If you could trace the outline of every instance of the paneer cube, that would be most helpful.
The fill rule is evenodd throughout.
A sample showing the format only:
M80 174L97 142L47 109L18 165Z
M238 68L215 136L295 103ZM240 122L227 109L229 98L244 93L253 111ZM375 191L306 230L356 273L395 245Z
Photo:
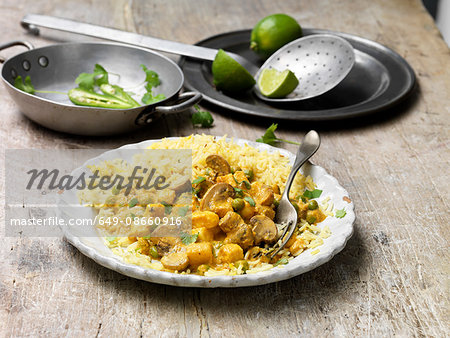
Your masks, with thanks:
M242 259L244 258L243 249L237 244L224 244L219 250L217 256L219 260L223 263L232 263Z
M272 187L261 182L257 181L251 184L251 194L256 202L257 203L263 205L269 206L273 203L274 199L274 192Z
M228 175L218 176L216 180L218 183L221 182L229 184L234 187L237 187L237 184L233 177L233 174L226 174Z
M256 211L255 207L251 206L249 202L246 200L245 199L245 204L243 208L239 211L239 213L245 222L247 222L255 215Z
M198 243L192 243L186 247L186 252L191 266L198 266L202 264L207 264L211 262L213 257L212 246L210 242L202 242Z
M157 194L157 201L162 203L163 202L167 204L171 204L175 201L176 197L176 192L173 190L166 188L168 189L159 190Z
M196 228L192 230L193 235L194 234L198 234L198 240L201 242L211 242L214 240L214 236L216 232L214 229L208 229L204 227L200 227L202 228Z
M211 211L195 211L192 215L192 227L195 228L199 228L203 227L208 229L213 228L217 226L219 222L219 216L215 213Z

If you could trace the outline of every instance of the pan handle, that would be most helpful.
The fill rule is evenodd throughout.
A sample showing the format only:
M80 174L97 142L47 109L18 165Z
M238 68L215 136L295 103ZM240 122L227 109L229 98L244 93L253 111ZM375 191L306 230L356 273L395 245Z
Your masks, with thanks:
M177 113L185 110L191 107L202 99L202 94L195 92L185 92L181 94L180 94L177 100L178 101L180 101L180 103L174 105L168 106L159 106L155 107L155 112L168 114L169 113Z
M0 51L11 47L21 45L26 47L30 50L34 49L34 47L30 42L19 40L14 40L16 41L11 41L7 43L0 45ZM0 56L0 63L4 63L6 60L6 59Z
M202 99L202 95L200 93L192 92L186 92L179 95L176 101L181 103L169 106L157 106L152 109L145 110L136 118L135 123L138 125L146 125L151 123L155 118L163 113L164 114L175 113L180 112L189 108L197 103Z

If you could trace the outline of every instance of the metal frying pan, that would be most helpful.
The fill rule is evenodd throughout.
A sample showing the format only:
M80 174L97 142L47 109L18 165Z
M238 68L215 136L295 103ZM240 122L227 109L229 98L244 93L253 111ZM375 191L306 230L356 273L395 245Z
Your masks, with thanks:
M176 63L157 53L144 49L111 43L72 43L52 45L36 49L27 41L13 41L0 46L0 50L19 45L27 47L29 51L16 55L4 62L1 74L7 90L20 109L28 118L50 129L80 135L111 135L131 131L150 123L162 114L178 112L187 109L201 100L201 94L193 92L179 93L184 83L184 75ZM145 74L140 67L141 63L158 73L162 84L157 87L157 92L165 94L167 98L157 103L129 109L113 109L75 106L66 95L37 93L33 96L14 87L14 80L19 74L23 78L29 75L34 88L41 90L66 92L76 86L75 79L82 72L92 72L95 63L102 64L109 72L120 74L120 77L116 76L119 86L131 88L145 79Z

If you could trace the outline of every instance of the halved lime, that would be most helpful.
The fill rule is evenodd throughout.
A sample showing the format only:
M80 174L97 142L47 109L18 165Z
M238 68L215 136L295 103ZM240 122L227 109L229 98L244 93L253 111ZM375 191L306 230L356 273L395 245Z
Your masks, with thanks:
M253 87L256 82L252 75L240 64L220 48L212 64L213 82L217 89L230 92L234 92L245 91Z
M258 79L258 86L261 93L263 95L270 98L281 98L286 96L292 92L298 86L299 82L297 78L293 72L287 69L281 72L275 69L263 69Z

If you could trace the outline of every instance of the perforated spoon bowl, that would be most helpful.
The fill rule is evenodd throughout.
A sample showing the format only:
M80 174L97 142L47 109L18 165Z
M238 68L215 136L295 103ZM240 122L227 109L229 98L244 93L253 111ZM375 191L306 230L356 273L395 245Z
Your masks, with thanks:
M299 84L293 92L286 97L276 99L263 96L260 92L258 87L255 87L255 92L258 97L263 100L273 102L291 102L298 101L318 96L330 90L340 83L347 75L353 67L355 61L355 57L353 48L349 42L342 38L331 34L316 34L297 39L282 47L265 62L254 77L258 79L263 69L267 68L281 71L288 69L292 71L299 80Z

